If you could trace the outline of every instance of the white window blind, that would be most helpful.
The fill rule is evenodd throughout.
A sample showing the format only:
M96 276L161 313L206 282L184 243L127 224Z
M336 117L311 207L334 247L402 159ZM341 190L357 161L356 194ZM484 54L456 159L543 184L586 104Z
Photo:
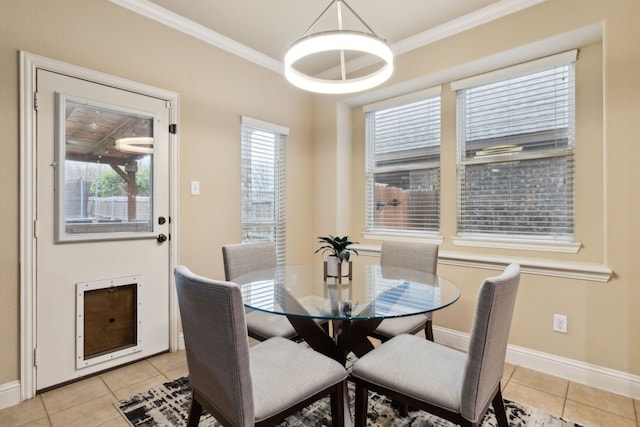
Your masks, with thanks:
M285 185L286 181L285 170L285 146L287 129L253 119L243 117L241 129L241 189L242 243L261 242L275 242L279 265L285 261L285 207L286 196Z
M574 241L574 188L575 102L574 61L498 80L457 90L458 150L458 236L494 236L535 238Z
M420 232L435 233L439 232L440 199L440 169L441 99L439 89L437 95L378 109L365 108L366 114L366 138L367 156L366 169L367 177L366 218L367 231L390 232Z

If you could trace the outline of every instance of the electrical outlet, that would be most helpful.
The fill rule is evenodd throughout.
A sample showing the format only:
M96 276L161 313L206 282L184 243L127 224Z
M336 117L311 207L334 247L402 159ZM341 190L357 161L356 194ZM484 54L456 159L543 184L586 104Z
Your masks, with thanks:
M554 331L563 333L567 333L567 322L568 324L567 316L565 315L558 314L554 314L553 319L553 329Z

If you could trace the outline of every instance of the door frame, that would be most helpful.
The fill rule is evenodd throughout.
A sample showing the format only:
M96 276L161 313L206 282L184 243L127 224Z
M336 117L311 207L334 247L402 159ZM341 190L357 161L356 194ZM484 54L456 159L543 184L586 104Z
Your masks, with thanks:
M169 123L177 125L178 119L179 97L177 93L110 75L20 50L20 244L20 379L21 401L34 397L36 392L35 342L36 338L36 237L37 233L36 220L36 130L36 70L41 69L164 100L169 105ZM174 351L180 348L178 325L179 314L172 271L178 259L178 216L179 184L178 167L179 163L178 134L169 133L169 213L172 220L169 244L169 321L169 350Z

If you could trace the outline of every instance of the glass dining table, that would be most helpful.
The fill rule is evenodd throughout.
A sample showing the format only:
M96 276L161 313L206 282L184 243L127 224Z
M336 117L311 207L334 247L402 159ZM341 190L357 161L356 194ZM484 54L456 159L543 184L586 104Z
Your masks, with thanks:
M461 292L454 283L440 276L411 270L381 266L377 264L352 264L351 278L324 277L323 263L281 266L273 269L260 270L238 277L233 281L241 287L244 304L247 308L287 316L297 333L314 349L335 359L344 364L350 351L359 357L374 348L367 338L383 320L432 312L446 307L457 301Z

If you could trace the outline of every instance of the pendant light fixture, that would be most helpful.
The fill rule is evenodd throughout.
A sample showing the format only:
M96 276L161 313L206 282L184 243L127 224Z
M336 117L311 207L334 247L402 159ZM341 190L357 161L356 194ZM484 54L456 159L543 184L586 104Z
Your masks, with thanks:
M363 91L379 85L386 81L393 73L393 54L388 44L376 34L344 0L333 0L297 42L293 44L287 52L284 59L285 75L289 82L302 89L313 92L331 94L343 94ZM295 67L297 62L327 52L336 52L340 58L340 79L327 79L315 77L299 70ZM381 67L369 74L348 78L345 61L345 51L353 51L375 56L384 63ZM338 29L310 34L314 27L334 4L337 10ZM364 25L369 32L356 31L343 29L342 9L343 5Z

